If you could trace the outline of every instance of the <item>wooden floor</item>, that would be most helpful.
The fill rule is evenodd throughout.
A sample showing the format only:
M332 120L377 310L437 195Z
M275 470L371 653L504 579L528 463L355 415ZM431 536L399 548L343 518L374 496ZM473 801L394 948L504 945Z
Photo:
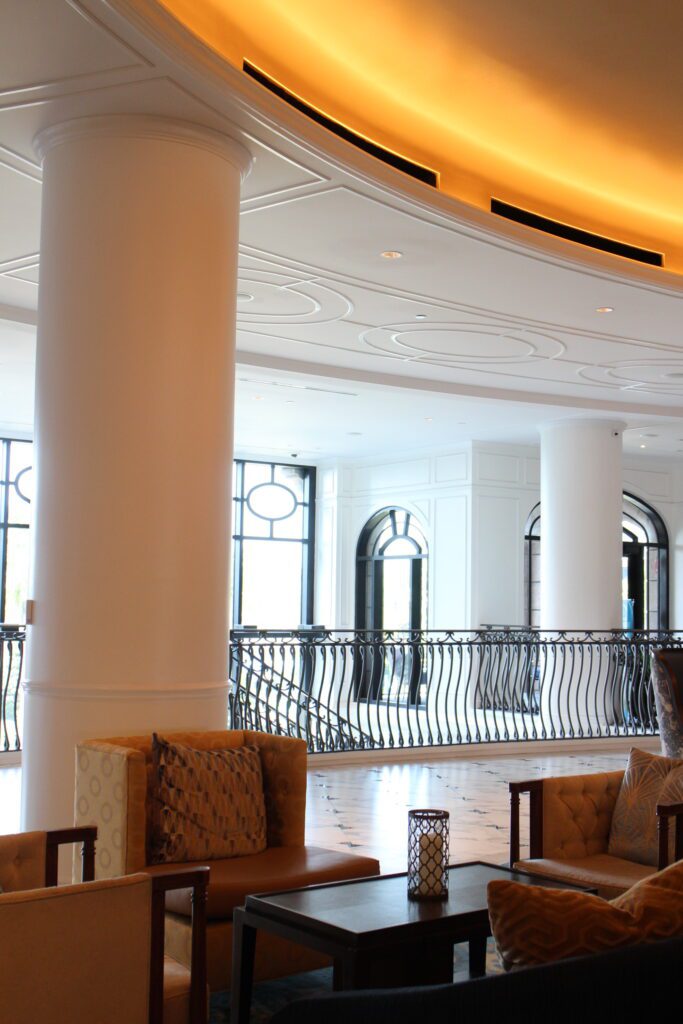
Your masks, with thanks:
M309 771L307 811L307 841L312 845L370 854L380 859L383 872L405 870L407 839L407 812L411 807L442 807L450 812L450 844L451 862L479 859L501 863L507 858L508 828L508 780L596 772L623 767L627 758L627 751L606 752L597 748L572 754L527 754L515 756L480 756L470 759L427 759L422 762L339 765L327 764L319 757ZM19 831L21 768L0 768L0 833Z

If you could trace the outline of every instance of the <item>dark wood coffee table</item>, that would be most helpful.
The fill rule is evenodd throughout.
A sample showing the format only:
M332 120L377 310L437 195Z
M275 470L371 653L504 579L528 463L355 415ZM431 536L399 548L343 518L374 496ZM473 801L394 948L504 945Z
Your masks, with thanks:
M481 862L473 862L449 867L449 898L443 901L421 902L408 900L406 873L311 886L290 891L247 896L245 906L234 910L231 1024L249 1024L256 932L260 929L329 955L334 962L333 983L335 990L446 983L453 980L453 943L469 941L470 977L485 975L486 941L490 933L486 894L487 883L494 879L505 879L536 886L594 891Z

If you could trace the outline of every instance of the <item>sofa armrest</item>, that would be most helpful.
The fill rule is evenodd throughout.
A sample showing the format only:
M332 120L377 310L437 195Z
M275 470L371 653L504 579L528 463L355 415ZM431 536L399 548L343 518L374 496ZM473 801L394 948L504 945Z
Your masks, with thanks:
M206 907L210 870L209 866L183 867L174 864L156 870L152 879L152 940L150 970L150 1011L149 1024L163 1024L163 1003L165 916L166 893L171 890L191 888L192 892L190 1022L204 1024L208 1016L207 993L206 926Z
M543 858L543 825L542 780L528 780L509 783L510 801L510 868L520 860L520 793L530 793L530 858Z
M658 828L658 870L662 870L669 865L669 818L675 817L675 844L674 861L683 859L683 803L666 805L658 804L656 809Z

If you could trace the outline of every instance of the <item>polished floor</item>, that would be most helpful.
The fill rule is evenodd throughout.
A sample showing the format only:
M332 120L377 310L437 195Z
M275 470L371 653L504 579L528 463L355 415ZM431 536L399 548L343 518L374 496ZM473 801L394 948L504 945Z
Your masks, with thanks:
M627 751L606 751L597 747L571 754L527 753L515 756L481 756L471 759L426 757L425 761L328 765L318 757L309 770L307 812L307 841L311 844L350 852L367 853L379 858L383 872L405 870L407 839L407 811L415 807L436 807L450 811L450 858L452 863L478 859L501 863L507 858L508 828L508 781L555 775L580 774L612 770L626 765ZM21 768L0 768L0 833L19 830Z
M626 765L627 751L609 752L596 748L589 751L555 755L527 753L515 756L481 756L474 759L426 759L422 762L371 764L326 767L319 759L309 772L307 815L307 842L320 846L373 855L379 858L383 872L405 871L407 844L407 816L409 808L422 807L444 808L450 812L450 859L452 863L481 859L501 864L508 856L509 800L507 781L615 770ZM526 835L524 812L522 840Z

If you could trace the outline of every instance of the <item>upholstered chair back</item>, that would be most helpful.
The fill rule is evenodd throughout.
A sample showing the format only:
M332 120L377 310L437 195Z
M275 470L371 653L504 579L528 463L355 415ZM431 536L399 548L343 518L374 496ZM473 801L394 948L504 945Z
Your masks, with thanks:
M45 886L46 854L47 833L38 831L11 835L0 835L0 891L7 893L39 888Z
M683 758L683 650L678 647L653 651L651 660L652 678L662 751L668 757Z
M65 1020L103 1024L147 1024L149 1017L151 922L151 878L140 874L115 880L0 894L0 1018L13 1024L64 1024Z
M543 780L543 855L547 858L571 859L589 857L607 852L612 817L624 774L623 770L568 777L548 778Z
M85 741L77 745L76 759L75 823L79 825L97 825L96 878L106 878L142 870L150 863L151 819L153 784L152 738L150 734ZM164 732L163 737L170 741L203 750L232 748L244 745L257 745L261 755L267 818L267 846L304 846L306 786L306 743L301 740L242 730L225 730L209 732Z

